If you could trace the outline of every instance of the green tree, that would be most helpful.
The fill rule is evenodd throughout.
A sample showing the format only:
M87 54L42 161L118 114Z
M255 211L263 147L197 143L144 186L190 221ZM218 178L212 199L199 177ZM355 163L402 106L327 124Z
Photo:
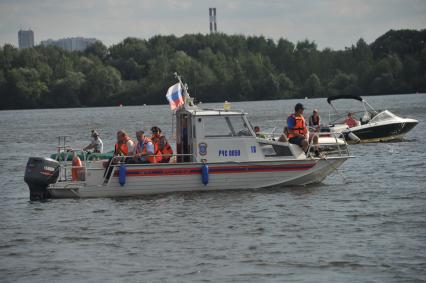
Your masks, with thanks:
M109 105L111 100L113 100L115 95L117 95L121 89L121 77L119 72L115 68L108 66L97 65L86 75L86 79L83 85L81 94L79 98L80 102L84 105L90 106L101 105Z
M90 45L84 50L84 54L87 55L91 55L96 57L102 60L103 62L107 57L108 53L108 49L102 42L98 41L96 41L96 42Z
M357 77L353 74L349 75L338 71L335 77L328 84L328 90L329 96L334 95L346 95L350 94L355 95L359 95L359 91L360 91L357 85Z
M244 100L278 99L309 96L314 97L336 94L381 94L419 92L426 91L426 30L391 30L375 40L372 44L368 44L361 38L353 45L343 50L318 49L316 43L306 39L295 44L285 39L274 40L259 36L228 35L220 33L214 34L188 34L180 37L157 35L147 40L134 38L128 38L108 48L100 42L91 45L83 52L70 52L54 46L39 46L29 49L19 50L10 45L0 47L0 108L66 107L84 105L93 106L110 105L118 103L135 104L165 103L164 95L168 86L176 82L173 73L178 71L189 85L191 94L203 102L229 100L233 101Z
M320 80L316 74L311 74L307 80L305 81L304 85L301 89L299 98L300 97L320 97L322 94L322 86Z
M56 80L50 88L50 92L45 94L43 98L43 106L48 107L76 107L81 106L79 97L82 87L85 83L85 75L80 72L68 72L65 78Z
M39 106L39 101L41 94L48 90L47 86L44 82L40 81L39 73L35 69L31 68L14 68L9 71L7 75L8 85L6 89L7 93L5 104L13 108L35 108Z

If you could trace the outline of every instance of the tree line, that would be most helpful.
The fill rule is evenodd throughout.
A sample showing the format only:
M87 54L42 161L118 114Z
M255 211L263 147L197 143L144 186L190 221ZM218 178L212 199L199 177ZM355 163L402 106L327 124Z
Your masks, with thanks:
M342 50L318 49L314 41L304 40L295 44L285 39L274 40L259 36L250 36L218 34L189 34L181 37L171 36L155 36L149 39L126 38L121 42L108 48L100 42L95 43L82 52L70 52L54 46L41 46L20 50L6 43L0 50L0 109L41 108L123 105L166 104L165 94L168 87L176 82L173 73L178 72L188 84L191 95L198 101L210 102L281 99L307 97L324 97L341 94L366 95L426 92L426 30L390 30L369 45L361 38L353 45Z

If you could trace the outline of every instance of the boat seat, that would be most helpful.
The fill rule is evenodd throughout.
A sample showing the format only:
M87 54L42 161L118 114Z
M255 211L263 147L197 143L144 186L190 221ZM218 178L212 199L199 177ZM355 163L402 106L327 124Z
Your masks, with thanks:
M276 153L276 156L292 156L292 153L288 146L276 145L272 145L273 148Z

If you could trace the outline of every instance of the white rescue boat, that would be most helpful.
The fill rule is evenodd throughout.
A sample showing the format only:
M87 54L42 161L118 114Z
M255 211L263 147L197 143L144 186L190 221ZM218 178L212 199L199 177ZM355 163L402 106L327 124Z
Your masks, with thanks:
M31 200L50 198L86 198L109 197L126 197L184 191L201 191L251 189L278 186L303 185L319 183L351 157L345 144L338 143L334 151L326 151L319 158L304 153L299 146L283 142L257 138L244 111L229 109L229 103L222 109L203 109L193 105L184 85L182 84L184 104L175 111L174 127L176 138L175 163L133 164L125 164L122 156L113 157L116 162L109 163L105 160L91 160L83 158L81 166L73 167L67 157L63 158L67 148L65 142L58 150L57 159L32 157L28 161L25 174L25 180L29 186ZM107 178L105 164L111 165L112 174ZM78 170L78 180L70 176Z

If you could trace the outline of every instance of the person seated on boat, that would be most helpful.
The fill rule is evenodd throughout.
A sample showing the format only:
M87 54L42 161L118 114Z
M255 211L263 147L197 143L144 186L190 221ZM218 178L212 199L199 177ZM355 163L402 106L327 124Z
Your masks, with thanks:
M90 144L83 148L84 151L88 151L92 149L93 149L93 153L102 153L103 151L103 143L99 136L99 134L97 131L93 130L92 129L91 134L92 140Z
M286 125L283 130L283 132L281 136L279 137L278 141L281 142L288 142L288 137L287 139L288 133L288 128Z
M139 163L137 164L146 163L157 163L157 155L155 152L155 148L153 143L151 139L145 136L145 132L141 130L136 132L136 135L138 142L134 148L133 155L133 159L132 163ZM159 152L157 153L160 155L160 159L161 157L161 153Z
M165 136L162 133L160 128L154 125L151 129L152 135L151 139L154 145L155 152L157 156L157 162L164 163L169 163L170 160L173 154L173 151Z
M106 170L104 174L105 180L104 178L104 183L107 183L109 179L113 169L113 166L110 166L116 164L120 162L128 162L132 159L128 157L130 156L129 155L133 154L134 148L134 142L132 141L124 130L121 130L117 131L117 143L115 144L113 157L108 160L108 163L106 163ZM122 158L118 158L118 156L126 156Z
M345 121L345 124L350 128L358 126L358 122L352 117L352 113L349 112Z
M134 143L130 138L127 133L123 130L119 130L117 133L117 142L115 145L114 152L114 156L128 156L133 153L134 147Z
M306 154L309 146L308 137L308 131L305 120L303 116L304 108L303 104L297 103L295 106L295 113L290 115L287 119L288 136L287 134L289 143L296 144L300 146ZM320 155L317 147L318 143L318 136L315 135L312 140L312 141L315 146L315 155L318 156Z
M321 120L317 109L314 109L312 114L309 118L309 127L310 127L314 128L316 132L319 131L320 125L320 120Z
M256 137L257 137L261 138L266 139L266 136L260 132L260 128L259 126L255 126L254 129L254 133L255 131Z

